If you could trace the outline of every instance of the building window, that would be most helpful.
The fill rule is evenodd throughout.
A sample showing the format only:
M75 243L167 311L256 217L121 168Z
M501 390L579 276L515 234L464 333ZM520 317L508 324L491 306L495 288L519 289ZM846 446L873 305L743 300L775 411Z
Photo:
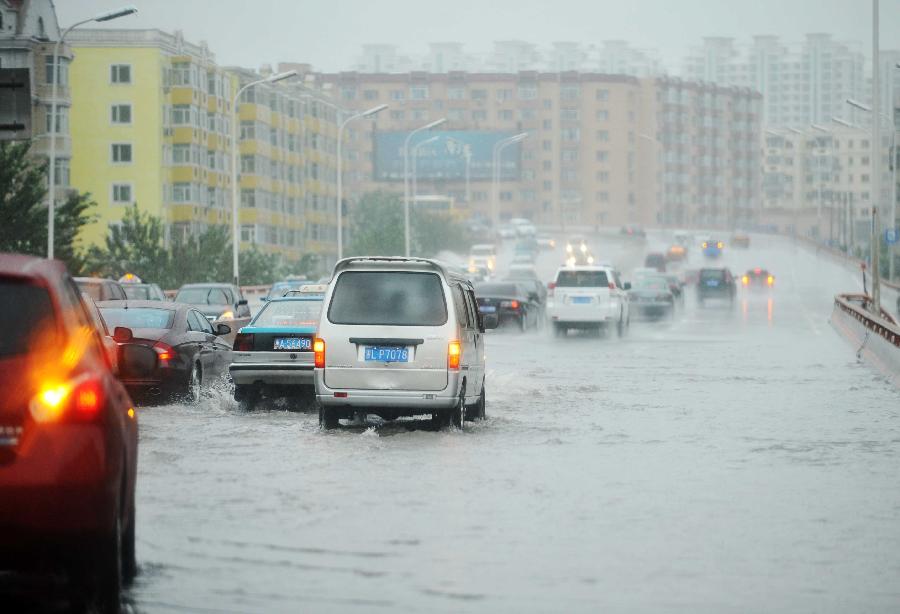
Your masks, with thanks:
M113 84L131 84L131 66L127 64L116 64L111 65L110 80Z
M132 120L132 108L130 104L115 104L111 106L111 121L115 124L131 124Z
M483 121L487 119L487 114L485 110L474 110L472 113L472 117L473 121Z
M569 85L561 87L560 96L561 100L570 101L574 101L578 99L580 95L580 87L576 85Z
M607 101L609 98L609 89L597 89L596 92L596 101Z
M187 182L178 182L173 184L172 189L172 201L178 203L187 203L192 201L192 185Z
M536 99L538 95L538 91L537 86L533 85L520 85L518 88L518 98L521 100L532 100Z
M543 129L546 130L551 130L552 128L552 120L548 119L544 119L542 125Z
M609 193L605 191L598 191L595 195L596 202L603 203L609 203Z
M54 184L58 187L68 187L70 184L70 160L66 158L56 158L55 163L56 168Z
M171 123L174 125L192 125L192 114L193 116L191 105L180 104L172 106L172 119Z
M410 100L425 100L429 98L429 92L427 86L414 86L410 88Z
M453 100L461 100L465 99L465 88L459 87L452 87L447 89L447 95L448 99Z
M130 163L133 161L132 154L132 145L127 143L114 143L111 147L111 158L113 163L124 164Z
M364 99L368 101L373 101L378 100L379 96L378 90L364 90Z
M607 121L609 118L609 114L608 110L597 110L595 115L597 121Z
M173 164L178 165L191 164L191 145L178 143L172 146L172 160Z
M603 150L600 150L596 151L596 161L599 162L607 162L609 157L608 151Z
M255 225L249 224L241 225L241 241L245 242L256 243L256 229Z
M56 133L60 133L64 134L68 132L68 122L69 108L67 107L58 106L57 109ZM52 124L52 119L51 107L48 105L46 115L46 133L53 133Z
M405 92L402 90L391 90L390 95L391 100L397 101L401 101L405 99Z
M241 199L240 203L241 207L250 208L256 208L256 194L255 190L251 189L241 189Z
M609 131L605 130L598 130L596 134L597 140L601 142L608 142L609 140Z
M343 88L341 92L341 96L343 100L351 101L356 99L356 88Z
M543 182L542 186L544 191L552 191L552 181L543 181Z
M397 110L393 110L390 112L390 116L392 120L403 120L404 118L404 111Z
M254 155L242 155L240 159L240 169L241 173L254 174L256 171L256 159Z
M58 86L68 86L68 75L69 71L68 60L62 57L59 57L59 77ZM53 81L54 65L54 58L52 54L45 57L45 83L52 85Z
M580 128L566 128L561 131L561 137L563 141L572 142L578 142L580 139Z
M513 120L513 110L499 110L497 114L498 116L498 120L505 121L509 121Z
M474 100L486 100L488 96L487 90L483 89L472 89L471 92L471 98Z
M561 120L568 121L577 121L579 118L579 113L577 109L561 109L560 114Z
M129 205L133 203L132 192L132 188L131 184L119 183L114 183L112 186L112 203L119 205L124 204Z

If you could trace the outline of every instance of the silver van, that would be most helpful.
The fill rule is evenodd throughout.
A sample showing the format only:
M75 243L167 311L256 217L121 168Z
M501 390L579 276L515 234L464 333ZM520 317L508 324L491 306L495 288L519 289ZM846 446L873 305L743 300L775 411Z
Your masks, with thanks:
M479 314L472 285L466 278L449 270L437 262L420 258L366 257L344 259L336 264L314 344L315 380L320 422L322 428L335 428L341 419L374 414L386 419L429 414L435 426L462 425L463 421L484 418L485 411L484 330L497 327L497 316Z

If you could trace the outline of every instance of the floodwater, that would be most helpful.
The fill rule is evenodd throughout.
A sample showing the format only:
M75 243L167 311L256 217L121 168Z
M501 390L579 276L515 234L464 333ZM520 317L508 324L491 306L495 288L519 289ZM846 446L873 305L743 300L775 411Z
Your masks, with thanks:
M685 307L672 321L632 323L627 336L552 338L549 329L522 334L501 331L488 336L488 420L459 430L430 431L423 422L368 423L325 433L318 429L316 414L272 409L243 414L225 393L217 392L194 408L180 405L142 408L138 496L138 556L142 572L126 598L136 612L648 612L883 612L900 610L900 393L856 358L853 348L828 325L834 292L854 289L860 282L844 269L780 239L754 236L751 250L727 251L723 262L738 274L755 265L767 268L778 278L772 293L740 295L735 305L696 306L691 287ZM593 252L627 270L641 264L646 249L665 246L664 237L652 234L646 246L607 236L594 241ZM539 268L549 279L562 256L542 254ZM696 253L689 266L701 266Z

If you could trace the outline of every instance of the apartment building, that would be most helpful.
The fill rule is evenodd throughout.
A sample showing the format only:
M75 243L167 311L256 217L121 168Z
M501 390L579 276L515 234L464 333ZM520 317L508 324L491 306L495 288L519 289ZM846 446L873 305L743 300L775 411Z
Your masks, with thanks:
M785 230L790 226L800 233L815 237L828 238L843 244L867 244L869 239L873 198L872 188L874 168L880 168L882 173L882 202L888 203L892 195L891 182L895 178L888 165L890 139L886 134L883 138L883 155L873 166L871 156L871 132L859 127L832 124L803 130L767 130L764 141L763 196L764 218L778 220Z
M864 97L866 90L865 57L859 44L837 41L830 33L808 33L801 43L788 44L773 36L755 36L747 45L722 36L707 38L685 58L682 74L687 80L706 81L721 85L753 88L764 95L763 120L766 126L803 128L813 123L828 122L833 115L852 122L852 115L845 99Z
M376 117L374 138L358 140L351 147L360 162L355 172L345 179L350 197L376 188L402 190L402 141L411 130L443 117L449 121L440 129L447 133L430 149L422 149L418 158L417 187L419 196L449 196L472 216L492 217L491 173L493 146L505 137L527 131L527 139L503 152L498 201L501 219L524 215L542 224L567 225L673 224L704 223L724 225L751 216L758 197L759 95L746 90L668 80L572 71L549 73L523 71L516 73L437 73L375 74L347 73L310 75L314 81L334 89L344 105L359 111L384 102L390 108ZM468 183L458 156L470 152ZM430 136L423 133L413 145Z
M53 3L49 0L0 0L0 69L28 69L30 78L32 107L31 122L32 154L39 157L47 156L50 145L54 46L60 35ZM69 66L72 56L70 47L64 43L60 48L57 101L56 152L56 165L55 180L57 187L57 201L65 200L65 191L70 185L71 140L69 134L71 99L69 83Z
M169 242L201 233L211 225L232 224L232 101L239 87L263 77L254 71L220 67L206 45L189 43L179 32L169 34L158 30L82 29L71 32L71 44L76 58L72 65L73 99L73 155L72 184L82 191L90 191L98 203L99 220L84 230L83 238L88 244L103 241L109 225L119 223L127 207L136 203L142 210L163 218ZM295 85L261 84L245 91L238 103L239 218L241 249L255 245L264 252L279 254L291 262L310 252L327 256L335 251L334 225L317 218L317 212L333 203L335 114L321 111L312 94Z

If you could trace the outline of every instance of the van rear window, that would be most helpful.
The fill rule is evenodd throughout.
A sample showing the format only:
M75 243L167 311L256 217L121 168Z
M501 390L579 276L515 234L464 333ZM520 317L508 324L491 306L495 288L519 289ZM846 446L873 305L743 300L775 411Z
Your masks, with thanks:
M328 310L328 320L335 324L358 325L432 326L441 326L447 322L448 316L441 278L433 273L390 271L346 271L338 277Z
M607 274L603 271L596 271L585 270L581 271L559 271L556 283L556 287L575 287L604 288L608 287L608 279Z

